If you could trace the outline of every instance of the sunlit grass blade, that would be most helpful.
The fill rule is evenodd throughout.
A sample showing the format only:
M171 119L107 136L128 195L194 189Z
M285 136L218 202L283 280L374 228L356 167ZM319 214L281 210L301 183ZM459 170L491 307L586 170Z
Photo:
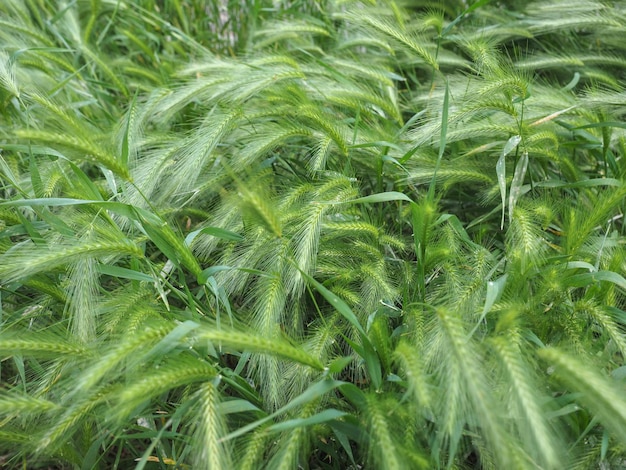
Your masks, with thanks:
M515 149L521 140L520 135L515 135L508 140L501 153L496 165L496 171L501 198L502 206L502 216L500 228L503 229L504 225L506 206L506 162L505 157L514 149Z

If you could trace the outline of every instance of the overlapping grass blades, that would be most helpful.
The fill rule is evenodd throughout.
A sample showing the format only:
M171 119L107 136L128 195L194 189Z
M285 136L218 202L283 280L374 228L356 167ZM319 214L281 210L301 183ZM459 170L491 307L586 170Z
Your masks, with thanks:
M0 458L6 468L319 468L581 468L623 466L626 429L624 389L626 343L624 221L625 164L624 44L625 2L478 2L320 1L110 1L0 0Z

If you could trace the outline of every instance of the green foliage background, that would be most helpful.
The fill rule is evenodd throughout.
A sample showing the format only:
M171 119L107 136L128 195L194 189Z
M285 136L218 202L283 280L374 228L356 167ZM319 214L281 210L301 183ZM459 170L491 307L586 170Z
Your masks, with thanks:
M498 1L184 0L0 0L0 463L4 468L383 469L555 469L624 468L626 464L626 261L623 214L626 182L626 1Z

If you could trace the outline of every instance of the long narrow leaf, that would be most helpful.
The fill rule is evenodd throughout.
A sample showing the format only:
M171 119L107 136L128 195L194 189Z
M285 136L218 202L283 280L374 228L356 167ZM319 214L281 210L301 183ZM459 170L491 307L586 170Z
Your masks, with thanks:
M501 229L503 229L504 225L506 206L506 163L505 156L509 153L518 145L522 138L518 135L515 135L508 140L496 164L496 172L501 196L502 208Z
M303 427L325 423L332 420L336 420L347 415L348 413L334 409L327 409L323 411L307 418L302 418L294 419L272 425L273 426L268 427L268 431L273 432L282 432L291 430L299 427Z
M291 409L311 403L329 392L345 384L345 382L334 380L325 380L315 383L302 393L280 409L268 416L242 427L222 438L222 441L230 440L240 436L264 424Z
M521 191L523 183L528 166L529 161L528 152L524 152L518 161L515 170L510 189L508 211L509 209L509 220L512 220L513 216L513 212L518 199L521 194Z

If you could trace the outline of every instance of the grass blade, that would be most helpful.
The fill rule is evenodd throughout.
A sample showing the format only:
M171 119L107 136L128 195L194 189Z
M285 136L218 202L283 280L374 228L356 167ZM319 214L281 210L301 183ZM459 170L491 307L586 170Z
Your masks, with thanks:
M304 392L292 400L286 405L275 412L261 419L242 427L222 438L223 442L240 436L264 424L287 411L296 407L304 406L316 400L331 391L345 384L345 382L334 380L325 380L315 383Z
M504 229L504 225L506 206L506 162L505 157L518 145L521 140L521 136L515 135L509 139L505 145L496 165L496 171L501 198L502 206L501 230Z
M514 174L510 189L509 200L509 220L513 219L513 212L518 199L521 194L524 178L528 167L529 161L528 152L525 151L517 163Z

